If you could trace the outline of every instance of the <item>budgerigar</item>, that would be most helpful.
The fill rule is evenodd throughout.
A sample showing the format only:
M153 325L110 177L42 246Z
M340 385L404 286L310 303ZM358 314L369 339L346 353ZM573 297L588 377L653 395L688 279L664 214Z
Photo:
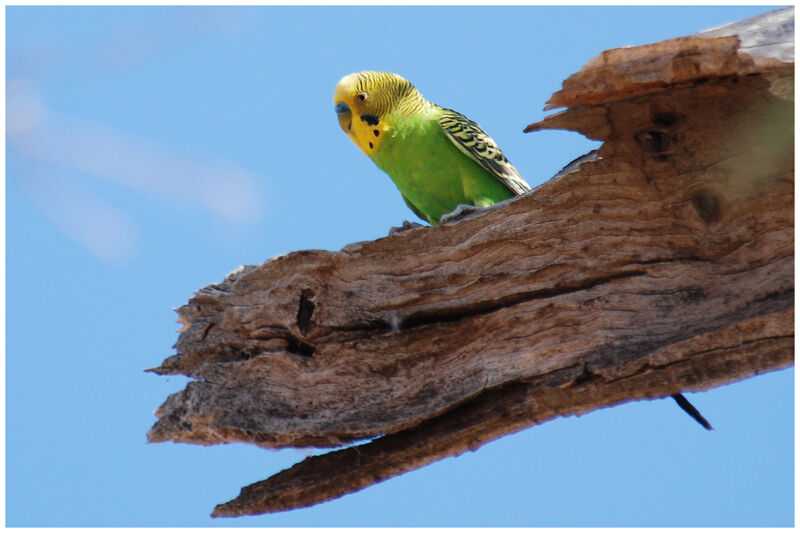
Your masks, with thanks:
M460 204L486 207L530 190L529 186L491 138L474 122L458 112L442 107L425 100L417 89L405 78L392 73L367 71L344 76L334 91L334 103L340 126L363 152L388 174L398 188L407 205L422 219L436 226L441 216L452 211Z

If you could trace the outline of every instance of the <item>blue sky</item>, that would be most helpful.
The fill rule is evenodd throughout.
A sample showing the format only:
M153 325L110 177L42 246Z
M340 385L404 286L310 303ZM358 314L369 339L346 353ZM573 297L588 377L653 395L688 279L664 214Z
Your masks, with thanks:
M545 116L541 108L562 81L602 50L685 35L767 11L767 6L638 8L624 7L294 7L195 8L137 7L6 7L6 521L8 526L465 526L786 526L794 524L794 370L773 373L690 397L717 429L706 433L669 400L638 402L546 423L343 498L304 510L232 520L210 520L212 507L237 495L240 487L266 477L304 458L304 450L269 451L245 445L205 446L145 443L155 408L187 380L142 373L174 352L176 307L236 267L302 248L338 249L351 242L384 237L390 227L412 217L392 183L341 133L333 111L332 89L343 74L368 69L394 71L407 77L432 101L460 111L483 125L533 187L597 144L568 132L522 133L522 127Z

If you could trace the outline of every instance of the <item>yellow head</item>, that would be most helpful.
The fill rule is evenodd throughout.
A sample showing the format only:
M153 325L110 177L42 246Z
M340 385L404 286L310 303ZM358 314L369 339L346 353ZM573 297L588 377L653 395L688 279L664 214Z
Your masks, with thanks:
M334 92L334 103L340 127L368 156L378 147L384 134L388 131L388 126L383 119L392 111L404 111L410 102L423 100L421 95L407 79L395 74L383 72L365 71L344 76L337 85Z

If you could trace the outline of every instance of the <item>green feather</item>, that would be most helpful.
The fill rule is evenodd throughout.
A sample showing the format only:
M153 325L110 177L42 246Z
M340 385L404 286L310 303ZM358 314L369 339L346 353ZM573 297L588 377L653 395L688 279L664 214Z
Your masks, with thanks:
M437 225L441 216L453 210L460 204L486 207L531 189L492 140L473 122L458 113L436 106L431 106L410 116L388 114L384 119L390 127L379 147L370 154L374 162L391 177L406 201L417 214L422 214L433 225Z

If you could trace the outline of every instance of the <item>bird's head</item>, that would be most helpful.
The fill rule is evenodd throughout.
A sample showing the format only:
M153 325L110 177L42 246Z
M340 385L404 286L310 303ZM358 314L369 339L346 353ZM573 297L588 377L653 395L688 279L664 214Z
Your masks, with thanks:
M358 141L359 129L365 129L377 126L385 115L391 111L397 109L398 105L410 98L422 98L414 87L407 79L398 75L384 72L365 71L347 75L342 78L337 85L334 92L334 104L340 127L360 146Z

